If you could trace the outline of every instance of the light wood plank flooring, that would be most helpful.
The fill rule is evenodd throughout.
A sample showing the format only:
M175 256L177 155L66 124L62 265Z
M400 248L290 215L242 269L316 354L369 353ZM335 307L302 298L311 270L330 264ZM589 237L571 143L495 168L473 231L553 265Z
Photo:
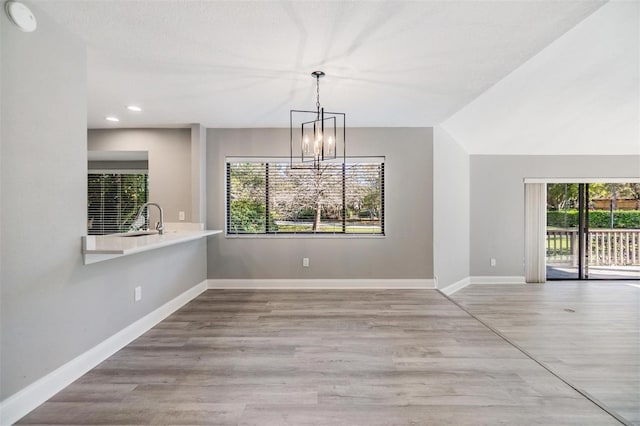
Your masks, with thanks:
M470 312L518 345L570 383L596 399L631 423L640 425L640 281L632 282L599 281L595 282L552 282L542 285L509 286L503 285L473 285L456 293L451 297Z
M464 312L438 292L433 290L371 291L247 291L209 290L22 419L21 424L156 424L305 425L620 425L616 420Z

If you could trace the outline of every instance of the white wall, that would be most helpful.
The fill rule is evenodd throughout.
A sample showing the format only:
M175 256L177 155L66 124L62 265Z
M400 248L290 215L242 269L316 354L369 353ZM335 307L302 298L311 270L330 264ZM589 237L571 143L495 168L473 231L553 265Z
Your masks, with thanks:
M432 128L349 128L347 132L347 156L386 156L385 171L385 238L275 238L271 237L255 238L213 238L208 241L208 278L225 279L303 279L429 279L433 277L432 211ZM289 156L289 129L207 129L207 197L208 228L213 229L224 229L225 183L225 156ZM302 257L310 257L311 268L302 268Z
M433 168L434 172L433 185L433 217L434 273L438 281L438 288L442 288L460 281L469 276L470 255L469 251L470 233L470 182L469 169L470 165L469 156L466 152L445 130L438 126L434 128Z
M612 1L605 5L447 120L442 126L471 154L594 155L640 154L640 1Z
M0 13L1 78L0 213L0 249L2 253L0 261L0 399L5 399L101 342L206 278L206 244L203 240L89 265L82 265L80 237L86 233L87 207L86 53L82 42L30 4L38 20L38 31L25 34L10 23L5 13ZM143 301L133 302L133 287L143 285Z
M470 236L470 245L471 251L470 272L471 276L524 276L524 178L640 178L640 156L491 156L471 155L470 160ZM490 266L490 258L494 258L498 261L495 267Z
M96 129L88 131L88 149L96 151L148 151L149 179L149 201L159 203L163 209L165 222L179 222L179 211L185 211L185 221L191 221L192 213L192 191L191 129ZM151 209L150 223L155 223L158 219L157 209Z

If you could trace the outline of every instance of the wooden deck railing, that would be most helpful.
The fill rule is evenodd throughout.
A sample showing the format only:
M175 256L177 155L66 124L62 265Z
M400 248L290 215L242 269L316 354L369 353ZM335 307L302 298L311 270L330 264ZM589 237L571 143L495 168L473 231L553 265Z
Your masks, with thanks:
M640 265L640 229L597 229L589 231L586 240L586 245L589 257L589 266L595 266L607 265L612 266L623 266ZM558 229L560 230L547 230L547 236L546 251L548 263L577 265L578 253L578 234L577 230Z

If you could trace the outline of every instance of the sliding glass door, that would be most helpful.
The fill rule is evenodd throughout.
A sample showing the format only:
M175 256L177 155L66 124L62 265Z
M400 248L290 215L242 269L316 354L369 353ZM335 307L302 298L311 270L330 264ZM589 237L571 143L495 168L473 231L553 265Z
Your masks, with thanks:
M575 279L640 279L640 184L636 183L549 183L547 189L546 273L549 280Z
M579 224L579 217L578 212L580 211L579 198L580 184L547 184L547 220L546 271L548 280L559 279L579 279L580 275Z

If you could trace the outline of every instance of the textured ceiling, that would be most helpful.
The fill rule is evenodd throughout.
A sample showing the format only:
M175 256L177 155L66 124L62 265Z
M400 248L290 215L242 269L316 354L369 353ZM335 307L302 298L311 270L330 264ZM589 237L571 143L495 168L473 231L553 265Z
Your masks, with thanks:
M297 2L271 1L91 1L31 0L33 4L83 39L88 47L88 124L90 128L119 127L172 126L198 122L208 127L287 127L289 108L312 109L315 103L315 87L310 72L319 68L328 74L321 82L321 101L329 110L346 112L349 126L431 126L442 122L600 7L603 1L326 1ZM133 103L144 107L143 113L127 112L124 106ZM106 115L118 115L122 121L114 125L103 121Z

